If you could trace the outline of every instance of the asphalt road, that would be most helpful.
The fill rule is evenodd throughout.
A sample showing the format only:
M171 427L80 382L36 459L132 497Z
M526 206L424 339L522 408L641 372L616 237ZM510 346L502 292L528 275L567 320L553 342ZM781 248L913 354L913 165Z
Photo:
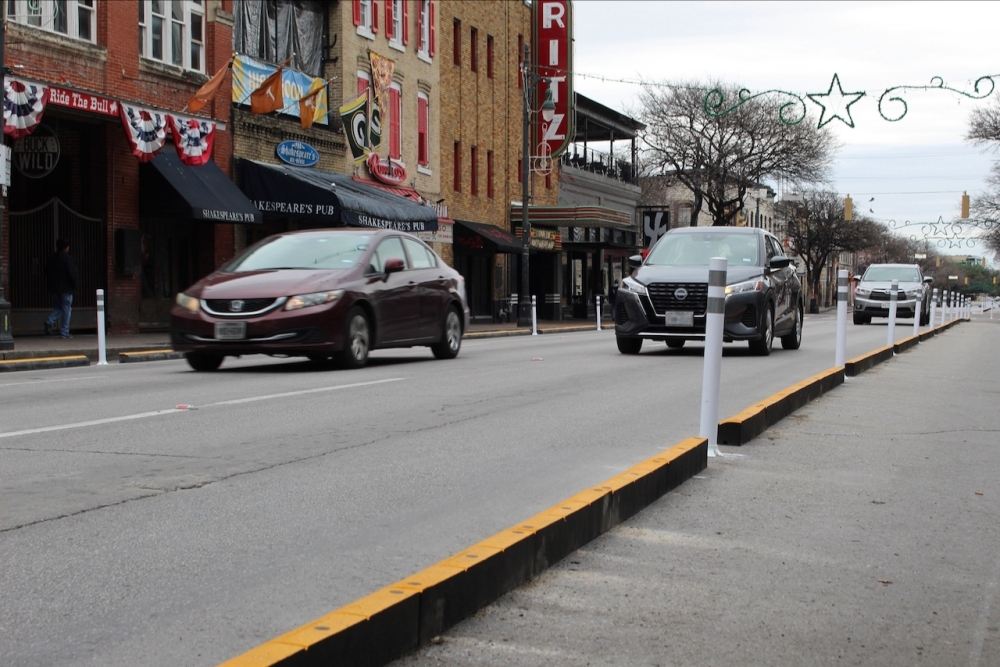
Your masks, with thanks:
M426 349L376 352L368 369L333 372L305 362L251 357L227 361L220 373L195 374L181 361L20 373L0 379L0 654L3 665L212 665L429 565L697 433L702 366L700 345L676 351L651 343L635 358L618 354L611 331L465 341L458 360L436 362ZM720 418L833 364L835 322L831 313L807 318L802 350L775 350L769 358L751 357L744 344L725 346ZM885 344L886 325L849 326L848 358ZM895 330L899 339L912 333L905 321Z

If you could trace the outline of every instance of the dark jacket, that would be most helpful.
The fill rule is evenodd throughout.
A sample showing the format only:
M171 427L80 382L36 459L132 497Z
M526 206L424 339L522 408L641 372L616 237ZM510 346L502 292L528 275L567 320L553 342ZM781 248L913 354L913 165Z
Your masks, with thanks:
M72 294L77 287L78 275L78 270L74 260L66 251L55 251L46 262L45 273L49 293L62 294Z

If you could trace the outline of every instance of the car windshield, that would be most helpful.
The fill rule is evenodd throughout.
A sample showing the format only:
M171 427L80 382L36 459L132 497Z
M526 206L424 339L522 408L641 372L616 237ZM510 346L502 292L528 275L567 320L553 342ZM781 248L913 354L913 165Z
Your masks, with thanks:
M730 266L737 265L750 266L757 265L759 260L758 245L758 236L754 234L718 232L666 234L654 247L647 258L646 265L669 266L707 266L712 257L724 257Z
M863 281L887 281L897 280L900 282L920 282L918 270L914 267L873 266L868 268L863 277Z
M338 233L329 235L310 234L272 237L251 248L224 268L227 272L243 272L280 269L306 269L339 270L350 269L356 265L370 244L371 236L366 234L345 234Z

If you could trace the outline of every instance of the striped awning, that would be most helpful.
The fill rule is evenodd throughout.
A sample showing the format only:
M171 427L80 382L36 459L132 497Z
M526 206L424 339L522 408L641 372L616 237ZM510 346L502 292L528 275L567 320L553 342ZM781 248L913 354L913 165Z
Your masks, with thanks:
M529 224L550 227L596 227L618 229L632 229L634 225L631 216L625 212L598 206L529 206L528 211ZM516 224L521 220L522 213L520 205L512 205L510 209L511 220Z

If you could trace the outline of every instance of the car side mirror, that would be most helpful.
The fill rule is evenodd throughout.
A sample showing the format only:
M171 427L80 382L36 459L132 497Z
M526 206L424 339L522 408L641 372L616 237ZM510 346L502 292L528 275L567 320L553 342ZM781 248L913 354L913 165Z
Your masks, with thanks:
M627 259L634 264L641 265L643 260L643 259L642 255L638 254L631 256Z
M404 267L404 261L400 258L391 258L386 260L384 271L386 278L390 274L403 271Z
M768 268L773 269L782 269L787 267L791 265L793 260L787 256L775 256L769 261Z
M862 276L856 275L852 277L853 282L858 283L860 283L861 279L861 277Z
M930 276L927 276L923 278L923 283L927 284L931 284L934 282L934 278Z

